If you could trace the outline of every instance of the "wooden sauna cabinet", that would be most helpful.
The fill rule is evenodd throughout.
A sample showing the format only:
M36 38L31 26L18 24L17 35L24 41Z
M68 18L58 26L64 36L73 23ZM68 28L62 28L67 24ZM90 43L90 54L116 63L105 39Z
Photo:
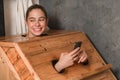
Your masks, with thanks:
M48 33L48 35L46 35L39 37L31 38L19 36L9 37L4 37L0 38L0 74L2 78L2 80L117 80L113 73L112 73L110 69L113 66L110 64L106 64L102 58L91 43L89 39L87 37L84 32L74 31L66 31L50 30ZM53 59L54 60L58 60L61 52L69 52L73 50L75 42L79 42L77 41L82 41L81 49L85 50L88 55L88 58L89 64L85 65L76 63L72 66L68 68L65 69L63 73L58 73L54 68L52 64Z

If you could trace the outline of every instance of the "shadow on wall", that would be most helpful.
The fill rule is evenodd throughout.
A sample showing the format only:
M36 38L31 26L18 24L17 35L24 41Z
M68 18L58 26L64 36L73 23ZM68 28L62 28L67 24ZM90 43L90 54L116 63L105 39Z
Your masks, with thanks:
M61 30L62 28L60 26L60 22L58 18L59 17L51 16L50 14L49 19L49 23L47 23L51 25L49 25L50 29L57 29Z

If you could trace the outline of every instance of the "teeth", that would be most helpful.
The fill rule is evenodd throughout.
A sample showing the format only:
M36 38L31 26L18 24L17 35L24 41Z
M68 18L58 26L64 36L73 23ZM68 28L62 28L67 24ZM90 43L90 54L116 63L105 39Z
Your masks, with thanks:
M35 31L40 31L42 29L32 29Z
M32 29L36 32L40 32L42 30L40 29Z

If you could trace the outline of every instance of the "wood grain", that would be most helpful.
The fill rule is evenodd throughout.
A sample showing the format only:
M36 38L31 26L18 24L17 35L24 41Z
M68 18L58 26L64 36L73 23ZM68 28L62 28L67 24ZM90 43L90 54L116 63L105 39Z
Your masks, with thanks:
M92 44L85 34L86 33L75 31L68 32L64 31L55 31L57 30L50 32L49 33L47 36L43 36L34 38L20 37L13 37L11 38L12 40L9 39L0 41L0 54L4 55L5 56L1 56L7 61L8 66L13 73L14 75L13 76L17 77L18 80L81 80L79 79L86 80L116 80L115 76L114 75L111 71L110 68L113 66L110 64L106 64L102 58ZM64 52L68 52L72 51L74 47L74 43L79 41L82 41L81 49L85 50L88 55L88 59L89 63L90 64L86 65L75 63L73 66L66 68L64 72L62 73L58 73L54 68L52 64L53 59L54 60L58 60L61 53Z

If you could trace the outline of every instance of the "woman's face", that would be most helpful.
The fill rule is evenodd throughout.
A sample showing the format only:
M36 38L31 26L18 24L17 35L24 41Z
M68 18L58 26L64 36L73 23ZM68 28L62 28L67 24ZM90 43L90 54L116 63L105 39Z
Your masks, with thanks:
M29 37L33 37L41 35L44 31L47 25L48 25L48 21L43 11L39 9L34 9L30 11L28 15L28 17L26 21L26 23L28 27L28 35Z

